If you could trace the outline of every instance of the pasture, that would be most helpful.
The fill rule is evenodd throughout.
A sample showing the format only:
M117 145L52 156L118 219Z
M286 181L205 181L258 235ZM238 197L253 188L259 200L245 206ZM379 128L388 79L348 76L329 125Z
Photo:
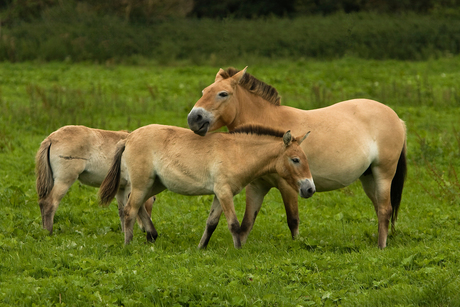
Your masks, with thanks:
M310 199L299 199L300 236L292 241L280 195L274 188L266 197L251 234L241 250L233 248L232 239L223 216L205 251L197 249L212 202L212 196L186 197L166 191L158 195L151 217L160 236L154 244L146 243L145 235L136 225L132 244L124 246L116 202L105 208L98 204L97 189L75 183L62 201L55 215L53 235L42 229L38 199L35 189L34 156L44 138L63 125L74 124L113 130L130 129L153 123L187 127L187 114L201 95L202 89L213 82L219 66L182 64L161 67L147 60L136 66L30 62L14 64L0 62L0 305L35 306L322 306L460 306L460 268L460 58L453 57L418 62L360 60L352 58L329 61L261 61L254 63L229 63L222 67L234 66L240 69L249 64L248 73L276 88L282 97L282 104L307 109L322 107L351 98L371 98L391 106L406 123L408 136L408 172L395 233L389 236L387 249L379 250L377 246L377 219L373 208L358 182L344 189L316 194ZM243 220L245 191L234 198L238 220Z

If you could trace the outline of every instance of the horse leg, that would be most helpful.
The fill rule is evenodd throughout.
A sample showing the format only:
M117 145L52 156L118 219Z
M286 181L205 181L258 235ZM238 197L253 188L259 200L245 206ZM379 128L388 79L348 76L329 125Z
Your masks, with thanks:
M116 196L118 207L118 212L120 220L122 232L124 232L124 208L126 203L129 196L128 190L120 188L119 189L116 195Z
M217 226L219 222L220 217L223 211L220 203L217 197L215 195L214 197L210 211L210 213L206 222L206 227L202 237L199 243L198 248L203 249L201 248L206 248L209 242L210 238Z
M221 207L225 215L227 221L228 227L233 237L234 247L238 249L241 248L240 231L240 225L238 220L236 214L233 201L233 195L230 189L221 189L220 191L216 191L216 195L221 205Z
M146 233L146 238L148 242L153 242L157 239L158 235L158 234L155 228L148 212L146 208L144 203L139 210L138 215L138 219L142 222L140 222L143 226Z
M260 209L264 198L271 188L271 186L268 186L264 181L258 180L249 184L246 188L246 207L244 216L241 224L240 235L240 239L242 244L246 243L248 236L253 227L255 220Z
M372 174L362 175L360 178L364 190L373 203L378 220L378 245L380 249L385 248L388 234L389 225L392 214L391 195L390 196L392 176L384 176L382 173L381 168L376 167L372 167Z
M153 196L146 200L145 202L143 207L144 207L149 218L151 217L152 207L153 209L153 203L155 202L156 198L157 197ZM144 224L141 219L138 215L137 222L142 231L146 232Z
M48 230L51 235L53 231L54 216L60 203L60 202L67 192L71 185L75 182L77 178L68 178L67 180L63 181L59 179L56 179L53 187L49 195L45 198L39 200L39 204L41 212L42 218L42 224L43 228Z
M153 204L156 200L156 196L155 195L153 196L146 201L144 205L146 210L149 217L151 217L152 210L153 208Z
M136 189L133 189L130 194L126 205L124 208L124 226L125 240L125 244L129 244L133 237L133 227L139 212L139 210L144 202L145 198L145 191Z
M299 233L299 223L298 200L298 192L291 188L286 181L280 178L278 184L278 188L281 194L285 208L287 221L288 226L291 232L291 235L294 240Z

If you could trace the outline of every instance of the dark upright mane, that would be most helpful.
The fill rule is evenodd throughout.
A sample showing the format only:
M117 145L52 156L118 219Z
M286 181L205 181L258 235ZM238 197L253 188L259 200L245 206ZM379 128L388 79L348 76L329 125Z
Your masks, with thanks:
M251 92L263 98L269 102L275 105L280 105L281 98L275 88L257 79L253 76L246 72L243 77L240 81L239 84L246 89ZM240 71L236 69L231 67L219 74L225 79L229 78L233 76Z
M235 134L239 133L241 134L246 133L244 134L264 135L272 136L281 138L284 136L285 132L268 127L261 126L257 125L242 125L233 130L234 131L228 132L231 134Z

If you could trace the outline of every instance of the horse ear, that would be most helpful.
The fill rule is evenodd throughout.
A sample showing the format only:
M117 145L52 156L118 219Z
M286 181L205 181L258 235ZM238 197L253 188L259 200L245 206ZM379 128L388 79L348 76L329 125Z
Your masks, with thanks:
M311 131L308 131L298 142L299 145L307 138Z
M224 71L221 67L216 75L214 83L215 82L219 81L223 79L224 79L222 75L222 73L226 72Z
M231 78L236 82L237 85L239 83L245 74L248 67L247 65L243 70L240 71Z
M290 130L289 130L284 134L283 139L283 141L286 147L290 145L292 142L292 136Z

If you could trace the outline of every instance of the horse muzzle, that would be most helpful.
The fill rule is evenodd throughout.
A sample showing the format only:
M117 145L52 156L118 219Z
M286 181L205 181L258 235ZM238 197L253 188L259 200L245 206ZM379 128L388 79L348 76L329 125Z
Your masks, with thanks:
M300 196L303 198L308 198L312 197L315 192L316 192L316 188L314 184L313 180L309 179L304 179L306 180L302 180L300 186Z
M189 114L188 115L187 120L189 128L195 133L201 136L204 136L208 132L212 119L208 111L207 111L202 108L193 108Z

